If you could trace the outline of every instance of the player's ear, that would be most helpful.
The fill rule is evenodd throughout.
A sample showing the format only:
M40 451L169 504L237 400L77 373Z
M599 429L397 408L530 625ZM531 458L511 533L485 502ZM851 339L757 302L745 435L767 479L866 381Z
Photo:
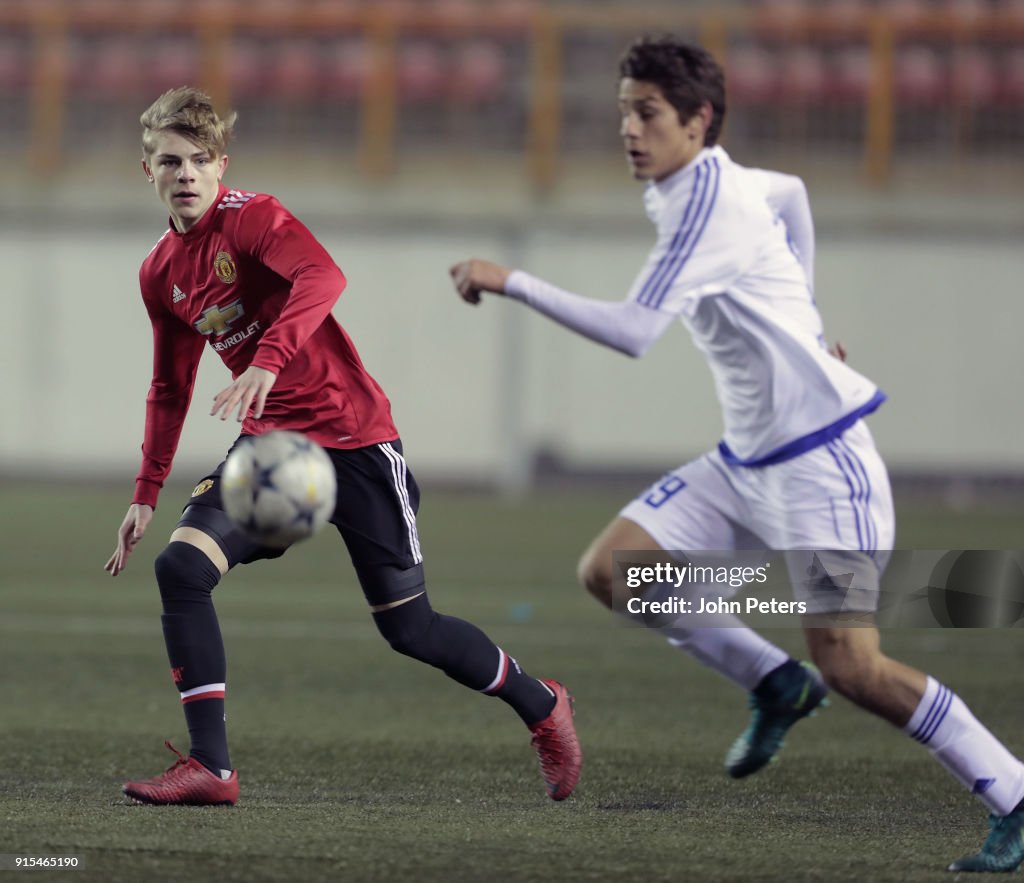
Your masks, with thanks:
M151 168L148 163L146 158L144 156L141 160L142 168L150 183L154 182L155 178Z
M222 154L218 159L218 181L221 180L229 164L229 156L226 154Z
M703 143L705 134L710 127L713 117L713 109L710 102L704 102L699 109L690 119L687 124L691 137L697 139Z

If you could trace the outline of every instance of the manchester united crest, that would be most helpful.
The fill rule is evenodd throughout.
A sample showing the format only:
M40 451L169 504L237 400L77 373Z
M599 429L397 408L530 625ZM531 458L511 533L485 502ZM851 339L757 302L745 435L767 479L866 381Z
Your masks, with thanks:
M215 272L218 278L221 281L227 284L233 283L237 278L237 268L233 259L230 254L224 251L220 251L216 254L215 261Z
M205 493L213 487L214 483L213 479L204 479L195 487L191 495L192 497L196 497Z

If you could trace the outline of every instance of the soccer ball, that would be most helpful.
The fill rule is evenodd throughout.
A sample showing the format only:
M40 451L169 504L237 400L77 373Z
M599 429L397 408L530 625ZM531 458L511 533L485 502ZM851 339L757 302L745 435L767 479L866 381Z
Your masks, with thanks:
M222 497L227 514L250 536L263 545L281 549L312 536L327 523L333 513L336 499L336 477L332 461L320 446L300 433L289 431L272 431L265 435L243 438L229 454L222 475Z

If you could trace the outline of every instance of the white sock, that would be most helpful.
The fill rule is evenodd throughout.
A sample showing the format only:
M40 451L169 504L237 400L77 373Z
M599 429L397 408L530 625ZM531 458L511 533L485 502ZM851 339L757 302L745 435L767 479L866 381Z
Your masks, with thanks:
M702 663L748 691L753 690L765 676L786 662L790 657L785 651L768 641L732 614L720 613L712 615L684 616L671 625L660 629L671 645L688 653Z
M1024 765L986 728L974 716L960 698L947 687L928 676L925 692L920 703L903 731L917 741L925 745L938 762L975 795L997 816L1007 816L1024 797Z
M649 629L660 631L670 645L684 651L747 691L753 690L765 676L783 664L790 658L788 654L756 633L739 618L729 613L716 613L686 614L665 625L655 624L625 610L616 610L623 616L637 622L646 622ZM643 595L644 600L666 601L677 595L675 587L656 584Z

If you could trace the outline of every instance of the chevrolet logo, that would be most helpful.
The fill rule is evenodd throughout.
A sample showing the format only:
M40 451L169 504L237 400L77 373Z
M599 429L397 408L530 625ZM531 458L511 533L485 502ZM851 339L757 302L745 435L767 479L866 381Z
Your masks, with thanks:
M215 305L203 311L203 318L195 323L195 327L202 335L210 335L221 336L228 330L231 324L244 315L244 309L240 298L222 309L219 305Z

